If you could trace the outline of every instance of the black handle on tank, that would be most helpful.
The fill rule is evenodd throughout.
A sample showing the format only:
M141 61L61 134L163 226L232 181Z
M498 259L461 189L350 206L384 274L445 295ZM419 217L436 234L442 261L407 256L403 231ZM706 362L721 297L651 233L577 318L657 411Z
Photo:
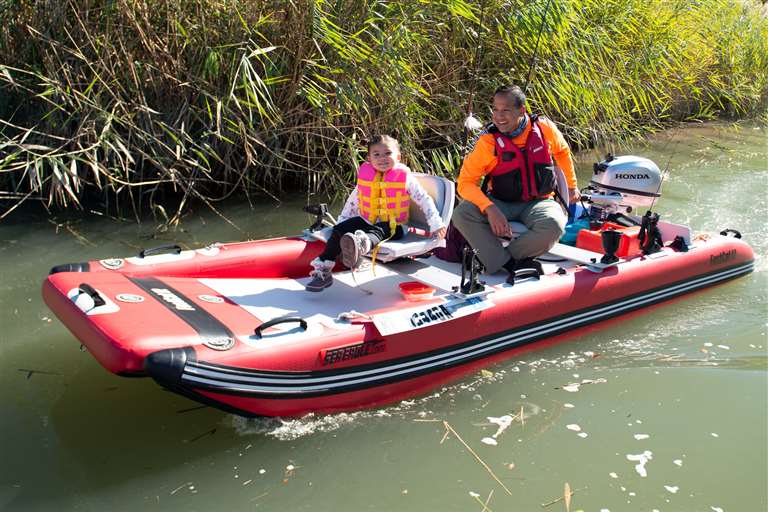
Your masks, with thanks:
M298 322L301 328L305 331L307 330L307 322L303 318L299 317L283 316L285 317L281 317L275 318L264 323L259 326L254 330L254 334L258 339L262 339L262 331L277 324L293 322Z
M182 249L180 246L173 244L175 245L164 245L152 248L142 250L137 257L142 258L147 256L159 254L165 252L171 252L177 255L181 253Z
M92 298L94 302L94 307L102 306L106 304L104 300L94 288L86 283L81 283L78 287L79 292L86 294Z

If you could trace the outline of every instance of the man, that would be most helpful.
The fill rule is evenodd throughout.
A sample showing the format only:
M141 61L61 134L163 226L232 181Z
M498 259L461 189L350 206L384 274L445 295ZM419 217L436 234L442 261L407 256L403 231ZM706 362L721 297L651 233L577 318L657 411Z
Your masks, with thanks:
M516 269L524 267L537 266L531 259L550 250L563 234L567 219L564 209L555 199L556 179L554 163L562 169L566 178L570 202L578 201L579 193L569 146L553 122L545 118L528 115L525 108L525 95L518 86L502 86L495 91L493 99L492 123L488 125L463 163L458 181L458 193L465 200L454 210L452 222L478 254L488 273L493 273L503 268L510 272L512 280ZM522 222L529 229L505 248L498 237L509 238L512 234L509 224L510 220ZM484 176L489 183L481 187Z

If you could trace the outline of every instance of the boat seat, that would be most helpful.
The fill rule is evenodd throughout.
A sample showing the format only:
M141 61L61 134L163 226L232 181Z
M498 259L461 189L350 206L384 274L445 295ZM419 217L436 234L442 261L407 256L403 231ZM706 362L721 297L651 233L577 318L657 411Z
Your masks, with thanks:
M399 258L424 254L436 248L445 246L445 240L438 240L434 237L428 237L422 236L410 230L401 240L392 240L381 243L376 257L378 261L387 262ZM421 185L433 200L446 228L451 218L455 201L455 190L453 182L443 177L420 173L411 173L412 176L416 177ZM409 227L424 232L430 232L423 211L412 201L409 212ZM327 242L333 227L328 227L308 234L314 238Z

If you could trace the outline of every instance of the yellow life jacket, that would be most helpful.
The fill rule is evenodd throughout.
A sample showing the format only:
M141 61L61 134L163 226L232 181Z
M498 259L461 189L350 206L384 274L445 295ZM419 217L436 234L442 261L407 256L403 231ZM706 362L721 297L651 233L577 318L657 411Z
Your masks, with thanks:
M392 235L397 225L406 223L408 219L410 203L410 197L407 191L406 183L409 168L403 164L398 163L391 169L383 173L377 171L368 161L359 166L357 185L360 214L371 223L382 222L389 222Z

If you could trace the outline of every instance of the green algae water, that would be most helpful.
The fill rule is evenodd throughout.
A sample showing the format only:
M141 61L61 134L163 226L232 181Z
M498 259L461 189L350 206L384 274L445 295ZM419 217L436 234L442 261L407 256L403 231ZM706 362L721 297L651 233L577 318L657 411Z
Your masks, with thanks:
M215 410L162 390L152 380L121 378L104 371L50 312L40 297L40 283L54 264L134 254L140 249L172 242L195 248L212 242L295 234L310 222L297 201L277 204L231 205L222 210L240 229L203 210L187 214L178 230L157 234L154 222L138 225L94 215L51 221L15 213L0 230L0 511L146 510L447 511L511 511L562 511L565 484L572 490L570 511L760 511L768 509L768 359L767 344L768 152L765 126L712 123L671 130L616 153L645 155L670 172L655 210L665 219L689 224L697 232L737 228L756 251L756 272L746 277L584 331L557 344L541 346L426 395L381 409L296 419L245 419ZM578 154L580 184L588 182L592 162L604 154ZM446 423L456 432L446 437Z

